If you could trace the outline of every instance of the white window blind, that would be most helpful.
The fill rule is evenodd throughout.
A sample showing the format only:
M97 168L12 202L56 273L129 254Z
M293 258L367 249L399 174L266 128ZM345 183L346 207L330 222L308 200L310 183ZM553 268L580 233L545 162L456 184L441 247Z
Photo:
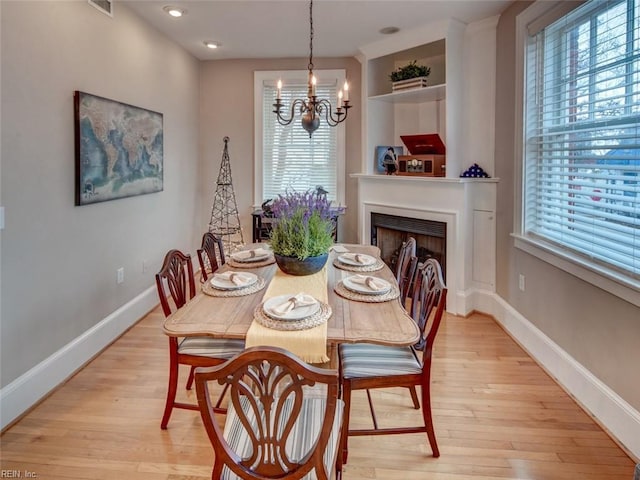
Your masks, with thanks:
M329 127L325 120L321 117L320 125L310 138L308 132L302 128L299 113L289 125L285 126L279 124L273 111L276 95L275 83L269 82L264 84L262 97L263 105L262 111L263 118L262 159L263 163L262 188L262 201L274 198L288 190L303 191L321 186L330 193L326 196L333 202L338 201L338 127ZM307 98L307 84L284 82L280 97L285 107L283 111L287 117L292 102L297 98ZM333 106L337 104L338 81L327 84L320 84L316 86L317 97L330 99Z
M593 262L615 270L632 279L640 278L640 0L594 1L586 3L529 38L526 55L526 86L524 196L524 234L547 241Z

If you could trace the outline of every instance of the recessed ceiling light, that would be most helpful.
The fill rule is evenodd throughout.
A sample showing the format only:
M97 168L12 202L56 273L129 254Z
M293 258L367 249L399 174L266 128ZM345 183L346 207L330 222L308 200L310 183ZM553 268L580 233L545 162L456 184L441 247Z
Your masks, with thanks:
M218 42L210 41L205 41L203 42L206 47L210 49L216 49L220 47L222 45Z
M396 33L400 30L398 27L392 26L387 26L389 27L385 27L379 30L379 33L386 35L388 35Z
M177 18L182 16L186 14L188 10L177 7L168 5L168 6L163 7L163 10L168 14L173 17Z

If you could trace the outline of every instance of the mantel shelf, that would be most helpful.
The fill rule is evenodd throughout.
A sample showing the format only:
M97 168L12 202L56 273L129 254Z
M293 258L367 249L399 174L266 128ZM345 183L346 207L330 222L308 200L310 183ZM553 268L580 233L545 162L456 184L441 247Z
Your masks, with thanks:
M498 183L500 178L482 178L460 177L449 178L445 177L410 176L393 175L373 174L353 173L349 175L352 178L380 181L415 182L431 182L444 184L447 183L457 184L472 183Z
M445 99L446 95L446 84L442 84L426 87L394 92L386 94L374 96L370 96L368 100L382 101L392 103L408 103L412 104L426 102L436 101Z

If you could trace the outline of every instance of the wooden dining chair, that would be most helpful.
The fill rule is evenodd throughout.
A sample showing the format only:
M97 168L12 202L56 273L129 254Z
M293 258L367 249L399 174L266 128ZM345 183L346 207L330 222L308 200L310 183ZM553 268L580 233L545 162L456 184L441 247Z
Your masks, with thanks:
M201 248L197 250L198 259L201 269L201 280L206 282L210 274L212 274L219 269L218 268L226 263L225 253L222 240L210 232L204 232L202 239Z
M176 337L169 337L169 376L167 396L163 417L161 423L161 428L166 430L173 408L178 408L198 410L198 405L176 402L179 365L200 366L210 366L223 363L244 349L244 340L226 339L201 336L198 337L186 337L180 340ZM156 275L156 284L161 306L166 317L173 313L165 287L165 283L176 309L182 308L187 302L195 296L195 283L191 256L174 249L167 253L160 271ZM191 390L192 382L192 369L187 384L187 390ZM224 392L223 391L218 402L218 408Z
M340 345L339 352L341 384L345 406L344 422L345 426L342 436L343 462L348 460L348 436L393 434L426 432L434 457L439 457L439 452L432 420L430 390L430 380L433 345L445 309L447 290L443 280L440 264L434 259L429 259L419 267L414 283L411 313L420 328L424 344L421 358L414 346L398 347L361 343ZM349 425L352 390L398 387L416 387L421 386L422 426L379 428L370 395L368 396L374 429L349 429Z
M342 425L343 403L338 397L339 380L337 371L318 368L305 363L281 347L250 347L224 364L210 368L197 368L195 378L197 397L203 422L215 454L212 475L212 480L249 479L306 479L329 480L335 467L336 478L341 479L342 465L340 454L340 433ZM229 386L229 404L223 428L222 421L212 403L209 387L212 383Z
M397 283L400 291L400 300L403 306L405 306L418 260L416 256L416 241L414 237L409 237L402 245L400 248L396 265L396 270L395 274Z

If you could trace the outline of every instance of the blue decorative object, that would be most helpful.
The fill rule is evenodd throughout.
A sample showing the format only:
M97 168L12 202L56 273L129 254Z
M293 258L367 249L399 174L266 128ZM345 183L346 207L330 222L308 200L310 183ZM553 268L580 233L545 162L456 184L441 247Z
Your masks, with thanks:
M477 163L475 163L462 173L459 177L468 178L491 178Z
M324 267L328 258L328 253L312 257L308 257L303 260L298 259L297 257L283 256L276 254L274 254L275 259L278 266L284 273L297 276L304 276L316 273Z

